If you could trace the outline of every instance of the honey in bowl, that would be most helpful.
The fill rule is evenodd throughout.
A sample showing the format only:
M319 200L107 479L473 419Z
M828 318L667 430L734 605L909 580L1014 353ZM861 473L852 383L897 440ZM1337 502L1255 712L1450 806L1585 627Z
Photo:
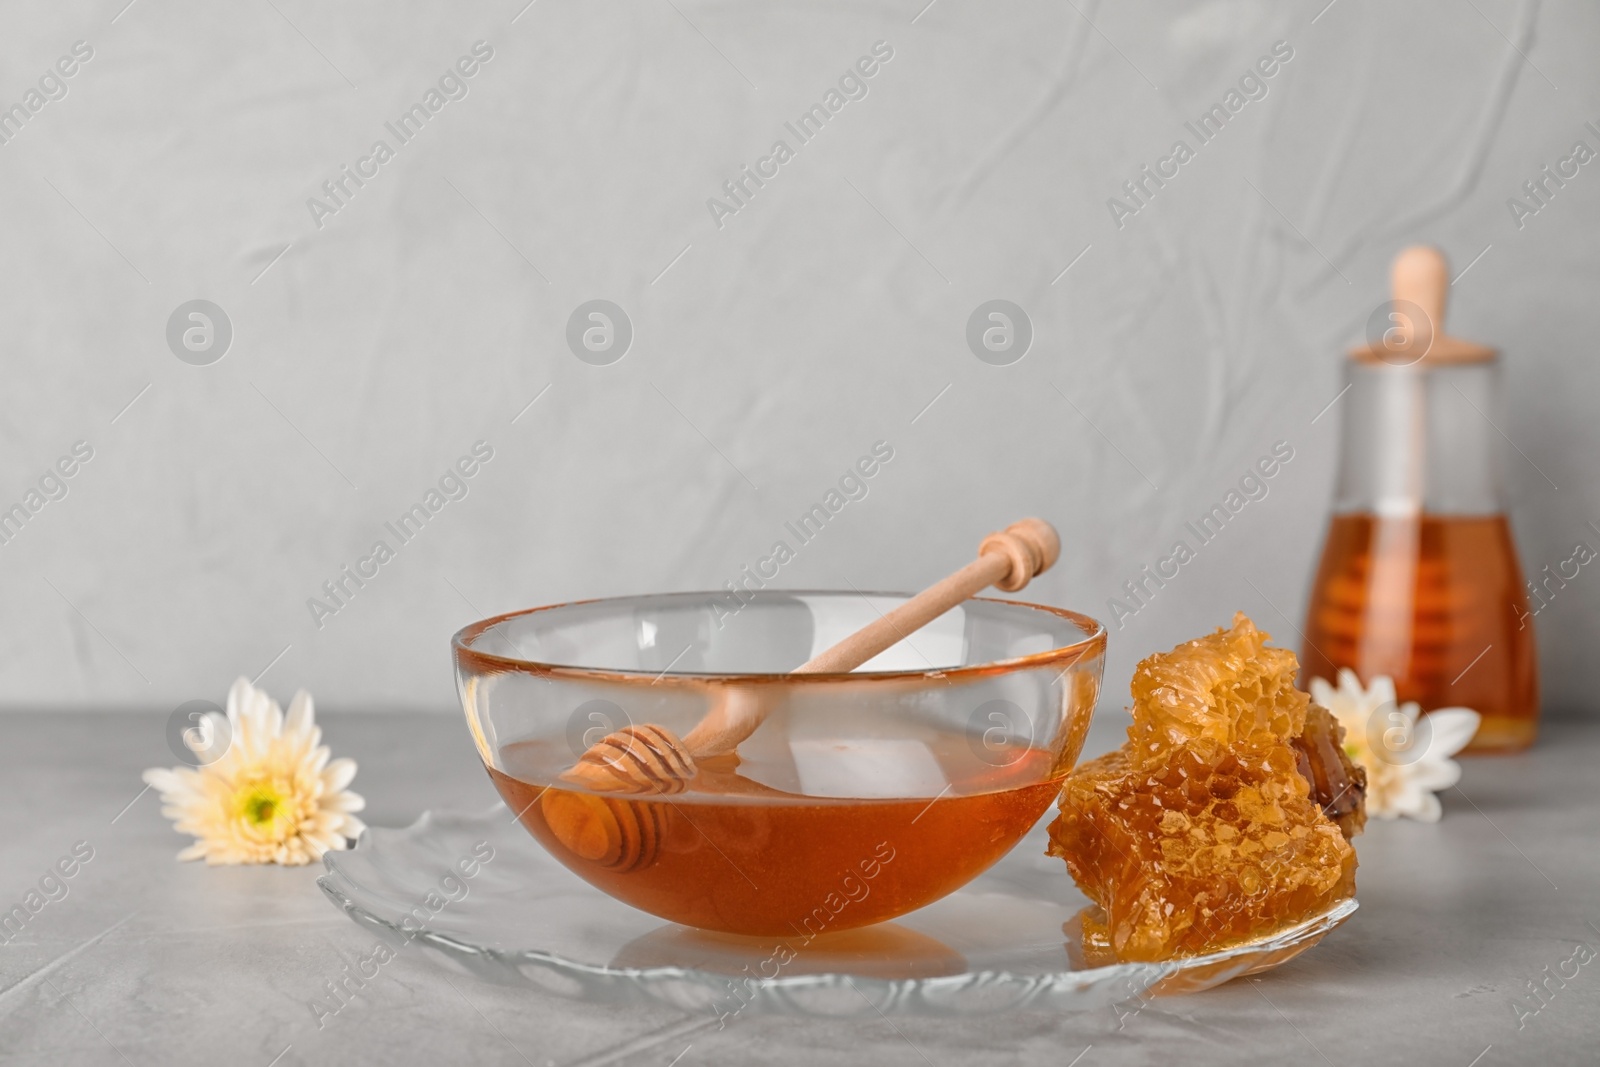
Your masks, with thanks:
M983 760L964 733L944 732L889 739L835 740L808 745L818 760L837 755L855 777L875 760L892 761L881 774L903 778L909 765L923 768L925 786L913 795L891 797L831 795L849 790L842 776L817 788L785 761L772 765L730 757L704 761L684 791L670 795L591 793L558 780L572 760L566 746L531 740L505 745L489 773L503 798L531 833L568 868L618 900L677 923L733 933L806 937L864 926L910 912L957 889L997 861L1035 824L1060 789L1060 776L1049 774L1056 757L1039 747L1013 750L1001 761ZM641 827L645 841L627 849L601 831L575 839L570 827L599 806L597 824Z
M730 933L804 937L856 928L902 915L958 889L1014 847L1045 812L1082 748L1098 695L1107 634L1093 619L1062 609L977 597L950 608L855 670L793 671L915 599L901 594L759 591L750 592L734 619L708 594L668 594L567 604L485 620L457 633L454 643L461 700L480 756L506 804L550 853L598 889L639 909L685 925ZM731 720L720 712L750 706L760 709L728 750L700 744L706 723ZM612 738L656 739L623 771ZM670 733L693 760L658 743Z

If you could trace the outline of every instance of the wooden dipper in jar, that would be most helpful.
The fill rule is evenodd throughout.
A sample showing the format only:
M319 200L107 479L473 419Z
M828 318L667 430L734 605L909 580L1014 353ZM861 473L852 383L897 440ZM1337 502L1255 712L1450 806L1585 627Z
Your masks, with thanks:
M684 791L697 772L695 761L732 752L761 725L769 709L758 691L734 685L722 687L716 705L681 740L660 724L631 725L613 732L592 746L560 779L588 792L546 789L540 801L545 822L563 845L578 855L609 869L629 872L654 860L662 829L657 806L616 800L594 794L669 795ZM1029 517L983 539L976 559L796 668L794 674L849 672L990 585L1008 593L1020 590L1057 560L1061 543L1055 529L1045 521Z
M1428 365L1486 362L1495 358L1497 350L1443 333L1450 278L1447 260L1440 250L1430 245L1409 246L1397 255L1391 267L1391 296L1388 321L1393 324L1370 344L1350 350L1351 358L1364 362L1381 362L1403 367L1426 359Z

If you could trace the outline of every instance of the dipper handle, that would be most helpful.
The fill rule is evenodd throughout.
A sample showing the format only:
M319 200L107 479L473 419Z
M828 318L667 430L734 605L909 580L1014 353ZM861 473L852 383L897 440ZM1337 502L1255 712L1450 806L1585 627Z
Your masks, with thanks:
M1395 257L1391 271L1391 296L1394 301L1407 301L1421 309L1427 318L1427 329L1430 337L1440 337L1445 334L1444 319L1450 282L1448 266L1442 251L1432 246L1417 245L1408 247Z
M1019 590L1058 560L1060 549L1059 535L1048 522L1030 517L983 538L976 559L804 663L793 674L849 672L992 584L1007 592ZM760 725L767 711L754 690L733 687L682 740L690 755L697 758L730 752Z
M1490 362L1498 356L1495 349L1446 334L1444 323L1451 284L1448 262L1440 249L1431 246L1417 245L1404 248L1394 259L1391 270L1391 305L1381 338L1369 336L1367 343L1351 350L1351 357L1364 363L1380 362L1404 368L1426 360L1425 367ZM1392 305L1403 303L1413 305L1415 311Z
M1038 518L1027 518L989 535L980 543L979 557L797 668L793 673L838 673L851 671L990 585L1011 593L1021 589L1059 559L1060 543L1058 534L1050 524Z

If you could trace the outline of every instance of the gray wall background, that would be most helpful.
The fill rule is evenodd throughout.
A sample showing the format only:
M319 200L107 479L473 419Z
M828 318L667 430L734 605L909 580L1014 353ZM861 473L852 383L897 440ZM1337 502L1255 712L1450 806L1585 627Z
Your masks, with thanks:
M781 575L785 585L915 588L965 560L984 531L1029 513L1052 518L1067 554L1031 595L1104 616L1106 600L1281 439L1296 457L1201 556L1112 638L1106 703L1119 703L1135 659L1247 612L1293 647L1333 483L1340 359L1386 291L1387 261L1404 242L1438 242L1459 270L1451 330L1505 348L1508 494L1526 569L1565 559L1579 538L1600 546L1595 406L1600 163L1590 164L1519 230L1505 202L1580 139L1600 150L1600 9L1589 3L1214 0L1179 4L935 3L479 2L72 0L0 6L0 104L16 103L80 39L95 54L0 152L0 303L6 327L0 430L0 507L15 503L80 439L95 455L0 553L0 701L10 705L163 707L222 695L241 672L285 697L302 685L333 708L454 707L446 639L485 614L579 597L717 587L759 556L878 439L896 456ZM480 439L495 457L347 606L317 629L306 604ZM830 124L719 230L705 204L881 39L895 54ZM1138 215L1114 225L1106 201L1171 145L1280 39L1294 58ZM305 202L377 139L480 39L494 58L336 214L317 227ZM1538 619L1548 708L1584 704L1600 579L1586 570ZM972 309L997 297L1024 307L1036 334L1026 358L1003 368L978 361L964 340ZM636 334L620 362L592 367L567 350L568 315L594 297L622 305ZM168 350L165 325L177 306L200 297L225 309L234 337L220 362L191 367Z

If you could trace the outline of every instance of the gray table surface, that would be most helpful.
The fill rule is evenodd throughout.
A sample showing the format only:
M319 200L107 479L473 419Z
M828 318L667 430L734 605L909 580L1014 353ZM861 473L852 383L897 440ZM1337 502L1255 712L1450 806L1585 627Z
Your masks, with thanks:
M411 1064L671 1064L871 1063L904 1065L1183 1063L1472 1064L1600 1062L1600 955L1600 879L1595 827L1600 824L1600 721L1556 720L1528 755L1469 760L1461 789L1448 792L1441 824L1375 823L1359 841L1361 911L1319 946L1276 972L1189 997L1159 999L1123 1019L1112 1011L979 1017L816 1020L743 1014L722 1030L670 1008L589 1004L483 982L446 970L424 954L402 955L321 1030L309 1005L328 978L371 948L373 937L336 910L313 883L322 868L214 868L172 860L182 843L138 781L142 768L172 763L164 741L165 715L41 712L0 715L0 900L8 910L77 842L88 842L95 855L0 953L0 1064ZM430 808L478 810L495 798L458 717L445 715L323 716L327 742L362 765L355 787L369 799L368 822L398 827Z

